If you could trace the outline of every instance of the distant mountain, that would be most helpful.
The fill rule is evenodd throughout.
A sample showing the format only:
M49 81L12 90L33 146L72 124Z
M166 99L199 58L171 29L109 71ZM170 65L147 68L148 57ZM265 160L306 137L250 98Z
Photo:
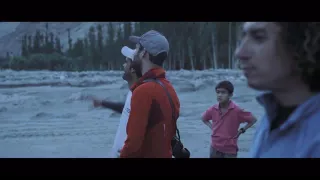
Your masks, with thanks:
M9 52L16 55L21 53L21 37L26 34L35 34L36 30L45 31L45 26L46 22L0 22L0 56L5 56L7 52ZM91 26L99 24L103 25L105 31L107 26L108 22L49 22L49 30L60 37L61 42L63 47L67 47L68 41L68 34L67 30L70 29L71 38L72 38L74 43L78 38L83 38ZM113 22L116 24L121 24L118 22Z

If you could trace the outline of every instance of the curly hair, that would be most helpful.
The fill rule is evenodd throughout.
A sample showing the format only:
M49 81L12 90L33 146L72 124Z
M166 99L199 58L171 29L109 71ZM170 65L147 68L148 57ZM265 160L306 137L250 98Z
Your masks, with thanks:
M320 22L278 22L281 28L281 33L282 39L286 47L289 52L293 53L294 60L297 62L298 71L301 76L302 80L307 84L312 92L320 92L320 83L318 82L320 78Z

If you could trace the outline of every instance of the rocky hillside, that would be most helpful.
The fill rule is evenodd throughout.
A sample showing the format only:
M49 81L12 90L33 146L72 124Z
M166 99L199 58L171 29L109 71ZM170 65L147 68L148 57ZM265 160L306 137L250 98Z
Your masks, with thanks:
M45 31L45 26L46 22L0 22L0 56L4 56L7 52L11 52L13 54L19 54L21 50L21 46L20 44L22 36L26 34L35 34L36 30ZM59 36L61 40L63 47L67 47L68 31L66 30L70 29L71 37L75 42L77 38L81 38L86 34L91 26L99 23L95 22L50 22L49 27L50 31ZM105 27L108 22L98 22Z

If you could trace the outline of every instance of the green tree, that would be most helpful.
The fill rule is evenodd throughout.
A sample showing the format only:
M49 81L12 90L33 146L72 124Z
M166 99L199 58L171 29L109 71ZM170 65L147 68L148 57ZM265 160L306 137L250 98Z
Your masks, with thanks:
M23 57L27 57L28 55L28 47L27 40L28 42L28 37L29 36L25 35L22 37L21 44L21 54Z
M86 65L85 65L87 68L91 66L91 62L89 61L91 61L90 57L89 48L90 48L89 41L87 37L86 36L83 40L83 44L84 46L82 54L83 54L82 56L86 63Z
M141 33L140 26L140 22L134 22L134 29L133 34L137 35Z
M39 52L41 53L45 53L45 46L44 35L42 32L39 37L40 43Z
M74 58L76 58L80 57L84 58L86 54L84 53L85 51L84 40L79 38L78 38L74 45L73 46L73 51L72 53Z
M62 48L61 44L60 39L57 35L55 38L55 49L58 54L62 54Z
M49 36L49 27L48 23L46 23L45 27L46 31L45 29L45 35L44 40L45 38L44 47L44 53L50 53L50 49L49 51L50 47Z
M90 59L93 66L93 68L97 68L98 64L97 64L96 43L97 45L96 34L95 27L93 26L92 25L89 29L88 37L89 43L89 45Z
M41 42L40 38L41 34L40 30L37 30L33 38L33 53L40 53L40 40Z
M170 51L164 67L169 70L178 69L198 69L200 70L210 68L234 68L236 65L236 60L233 54L238 40L236 35L239 31L241 23L229 22L141 22L131 23L131 22L117 23L111 22L106 25L107 31L104 35L102 26L91 27L85 37L74 42L70 41L71 37L69 28L68 39L69 50L66 54L61 52L63 48L61 46L60 39L54 36L52 32L49 32L49 24L46 22L46 30L43 38L43 34L35 32L34 36L28 35L23 36L21 40L21 53L22 57L17 57L10 59L9 67L17 69L33 69L68 70L91 70L104 68L110 70L119 70L124 59L119 50L125 45L132 47L135 45L128 41L129 36L133 34L138 36L152 29L156 30L165 35L169 42L170 46ZM9 65L0 65L2 68ZM55 53L60 52L61 54Z
M131 22L124 22L123 28L124 26L123 35L124 44L128 44L128 46L132 46L132 44L129 40L129 36L131 36L133 32L132 26Z
M97 57L97 62L100 67L101 65L101 64L103 57L103 50L104 46L103 41L103 29L101 24L98 24L97 27L97 55L96 59Z
M32 39L32 36L30 35L28 35L27 44L29 55L33 53Z
M111 22L109 22L107 26L107 30L106 47L105 45L106 52L105 50L106 56L105 54L106 59L105 60L108 71L109 70L114 68L114 64L115 60L114 58L115 52L114 46L115 42L115 27L113 23Z
M118 70L121 69L122 65L124 61L122 60L124 59L119 52L123 45L124 40L123 35L123 31L121 25L119 25L117 31L116 37L117 37L116 41L115 41L113 49L115 49L113 56L115 63L114 62L115 67L113 67L114 70Z
M48 52L46 53L51 54L55 52L54 45L54 35L51 31L49 34Z
M72 40L70 30L70 28L67 29L68 33L68 46L69 44L68 49L68 50L72 51Z

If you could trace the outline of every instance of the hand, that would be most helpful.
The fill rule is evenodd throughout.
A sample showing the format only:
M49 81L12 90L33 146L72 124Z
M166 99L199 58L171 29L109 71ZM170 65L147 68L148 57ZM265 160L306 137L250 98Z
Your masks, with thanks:
M102 100L100 100L92 96L88 97L88 99L91 99L93 103L93 105L95 108L103 106L102 105Z
M93 99L93 105L96 109L96 107L101 107L102 105L102 101L101 100Z
M239 129L237 134L235 138L237 138L246 131L242 128L240 129Z

